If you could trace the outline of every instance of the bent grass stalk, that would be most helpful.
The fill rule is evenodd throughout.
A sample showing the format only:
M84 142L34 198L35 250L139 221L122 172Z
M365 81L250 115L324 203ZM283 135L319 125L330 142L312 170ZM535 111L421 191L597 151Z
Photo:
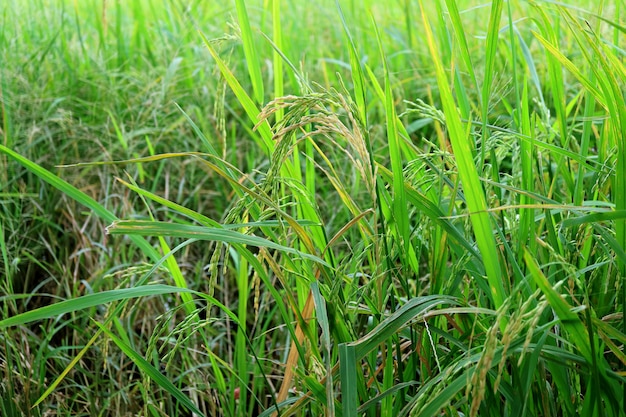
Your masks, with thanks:
M470 125L463 127L449 85L430 26L430 22L421 1L420 3L427 42L434 64L444 112L451 142L458 165L459 175L464 188L464 193L467 203L479 250L480 250L490 287L490 297L496 308L500 307L507 295L503 282L503 276L492 230L491 221L486 211L487 207L483 188L479 180L475 165L472 158L473 153L468 136Z
M232 3L239 22L227 27L212 2L184 5L141 0L130 5L110 2L95 16L89 2L47 10L10 0L0 5L2 160L0 246L5 296L0 331L4 350L0 413L41 416L54 406L59 415L87 414L84 404L97 404L102 414L207 415L442 415L623 415L624 290L626 189L623 135L626 120L620 38L623 26L620 4L613 15L589 1L579 9L550 2L507 3L508 28L500 30L503 1L494 1L489 8L468 8L454 1L420 2L423 32L411 29L409 2L381 4L324 0L315 9L296 2L264 1L262 7L240 0ZM93 158L95 162L65 166L66 181L42 167ZM107 315L94 326L88 316L96 308ZM254 26L259 18L263 29L272 17L271 34L260 34ZM41 179L71 198L55 199L56 191L41 187ZM106 225L111 234L104 247L98 236ZM217 101L220 110L212 115L202 105ZM56 68L68 68L64 76L51 78ZM409 13L399 24L397 11Z

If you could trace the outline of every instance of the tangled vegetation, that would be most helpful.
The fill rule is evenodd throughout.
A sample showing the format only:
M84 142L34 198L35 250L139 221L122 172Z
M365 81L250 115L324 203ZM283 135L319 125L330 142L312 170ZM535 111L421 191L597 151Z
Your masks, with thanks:
M0 410L2 416L443 416L618 416L626 414L626 320L626 86L624 1L469 1L458 0L410 1L208 1L4 0L0 6Z

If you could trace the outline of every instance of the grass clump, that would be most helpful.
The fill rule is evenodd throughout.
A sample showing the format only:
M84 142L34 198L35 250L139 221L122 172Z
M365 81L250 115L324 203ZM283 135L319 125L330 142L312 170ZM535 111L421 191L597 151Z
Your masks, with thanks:
M2 287L0 412L4 415L174 415L500 416L623 415L624 409L626 232L625 79L622 4L578 4L491 2L489 7L458 1L380 4L323 1L313 8L301 2L232 2L220 8L209 2L185 5L174 2L57 2L44 6L3 2L0 65L2 108L0 242Z

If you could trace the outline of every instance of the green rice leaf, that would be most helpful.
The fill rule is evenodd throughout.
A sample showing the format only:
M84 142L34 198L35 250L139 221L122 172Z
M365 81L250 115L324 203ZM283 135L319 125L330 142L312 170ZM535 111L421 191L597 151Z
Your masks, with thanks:
M171 395L180 401L181 404L197 415L204 416L204 415L190 399L137 352L115 335L105 326L97 322L95 322L103 332L107 334L114 342L137 366L143 372Z
M524 259L531 275L537 285L546 297L550 305L554 310L559 319L570 336L572 345L576 347L590 364L593 363L592 350L590 344L588 335L585 327L576 313L572 311L572 308L550 284L532 255L526 250L524 253Z
M35 321L57 316L64 314L89 308L99 305L107 304L116 301L134 298L184 292L189 293L194 291L183 288L165 285L157 284L123 289L112 290L91 294L76 298L52 304L33 310L28 311L2 320L0 320L0 329L5 327L21 325Z
M236 6L239 24L240 25L244 49L248 70L251 80L255 97L257 103L262 104L264 101L264 89L261 71L260 62L257 55L254 39L250 24L246 7L244 0L236 0Z
M107 227L107 232L111 234L124 234L146 236L169 236L183 238L193 238L203 240L219 241L234 244L241 244L259 247L265 247L291 254L310 260L325 266L329 266L325 261L318 257L292 248L281 245L260 237L252 235L248 235L232 230L221 228L217 228L178 224L154 221L131 221L119 220Z
M80 190L39 165L31 161L8 148L0 144L0 152L4 153L22 165L43 180L76 201L92 211L101 218L108 222L113 222L117 220L116 216L92 198ZM132 236L131 239L142 251L146 256L150 257L153 261L157 261L160 257L157 251L143 238L139 236Z
M424 10L423 2L419 1L422 6L422 16L428 45L434 64L446 122L451 143L468 207L471 221L476 239L484 264L491 292L490 296L496 309L500 307L507 295L503 284L504 275L500 267L500 260L496 248L496 244L492 227L486 204L485 193L479 179L478 173L472 157L473 153L467 127L463 126L450 88L450 84L439 55L438 49L430 27L430 22Z

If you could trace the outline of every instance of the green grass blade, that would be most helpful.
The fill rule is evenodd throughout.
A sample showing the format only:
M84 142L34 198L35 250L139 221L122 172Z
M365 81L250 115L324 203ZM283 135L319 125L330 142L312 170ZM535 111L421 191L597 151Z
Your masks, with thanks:
M408 221L408 213L404 183L404 170L402 159L400 138L397 128L397 116L395 108L394 100L386 57L379 32L375 22L373 21L380 54L383 64L383 68L385 83L385 111L387 135L389 150L389 154L393 176L393 200L392 204L398 239L399 246L403 248L402 254L407 254L409 251L410 239L410 233Z
M436 75L451 143L458 166L459 175L462 183L478 247L482 256L490 288L490 296L496 309L500 307L507 295L503 283L503 276L490 219L486 211L487 207L484 190L480 182L476 168L472 157L473 153L467 131L463 126L449 86L449 82L438 52L428 18L425 11L422 2L422 16L428 45L435 67Z
M465 70L469 72L473 84L478 89L477 81L466 36L466 32L462 24L457 2L456 0L445 0L448 10L455 36L458 39L461 57L465 66Z
M178 288L184 289L188 289L187 283L183 275L179 265L175 257L167 257L166 265L172 277L175 284ZM182 302L187 313L187 315L192 316L196 308L193 302L193 299L189 293L182 291L180 294ZM164 254L168 254L172 252L165 239L159 236L159 243Z
M147 296L151 296L182 292L193 292L189 289L159 284L154 285L145 285L137 287L106 291L87 295L77 298L63 301L32 310L1 320L0 321L0 328L25 324L34 321L57 316L71 312L77 311L100 305L122 300Z
M107 109L107 113L113 125L117 137L120 144L125 151L128 151L128 143L124 134L119 126L118 122L117 122L115 117L111 111Z
M476 366L474 365L473 367L466 369L466 372L456 378L443 389L431 398L429 400L423 408L419 410L419 417L434 417L442 415L442 410L447 406L457 393L466 387L469 376Z
M280 16L281 6L281 0L272 0L272 19L273 39L273 43L275 46L273 53L273 64L274 86L274 98L282 97L284 94L283 58L280 52L283 48L283 40L281 20ZM276 113L276 123L283 119L284 109L278 109Z
M264 120L260 125L258 117L260 112L254 102L246 92L232 72L228 68L223 60L219 56L207 38L201 32L200 34L211 55L217 64L222 74L240 102L249 118L256 127L261 136L261 140L258 144L266 155L270 156L274 148L274 143L272 139L272 134L268 122Z
M117 220L116 216L89 196L57 176L35 163L4 146L0 144L0 152L4 153L18 162L30 171L49 184L92 211L101 218L108 222L113 222ZM138 236L134 236L130 238L142 251L146 256L150 257L153 261L157 261L160 257L157 251L143 238Z
M178 214L185 216L203 225L213 227L219 227L219 223L193 210L187 208L143 189L134 184L125 181L118 178L119 182L143 197L147 198L173 210Z
M357 365L356 350L354 345L346 343L341 343L339 347L340 375L342 394L342 403L343 417L357 417L357 403L358 399L357 388L358 384L357 375Z
M370 332L367 335L352 343L356 348L355 354L357 359L360 359L377 347L396 333L411 320L415 320L435 307L441 305L455 305L459 302L453 297L438 295L428 295L430 296L417 297L410 300L395 312L381 322Z
M321 338L322 345L325 351L326 379L327 416L335 416L333 381L332 372L331 336L329 320L327 313L326 302L320 292L318 281L314 281L311 285L311 290L315 306L316 317L322 333Z
M107 334L114 342L137 366L143 372L155 382L167 391L171 395L180 401L181 404L194 413L200 416L205 416L190 399L184 394L172 383L138 353L110 331L107 327L97 322L95 322L103 332Z
M12 275L12 270L11 265L9 261L9 252L7 248L6 243L4 228L5 227L4 223L0 218L0 253L2 257L3 262L6 276L5 278L10 284L13 278Z
M38 406L42 402L54 391L63 380L70 372L80 361L88 350L95 342L99 336L102 332L101 330L97 331L65 368L48 387L35 402L32 406L33 408ZM113 315L109 318L112 319Z
M178 110L180 111L192 128L193 130L199 138L209 154L216 156L214 157L219 157L219 154L206 136L200 128L186 112L176 103L174 103Z
M248 71L250 76L253 88L255 99L258 104L264 104L264 89L260 63L258 57L253 35L250 24L246 7L244 0L236 0L236 7L239 24L241 31L244 49L244 53L246 58Z
M219 241L234 244L241 244L259 247L266 247L302 257L328 267L330 266L325 261L314 255L302 252L292 248L281 245L260 237L252 235L248 235L232 230L221 228L214 228L154 221L131 221L119 220L107 227L107 232L111 234L123 234L147 236L169 236L183 238L192 238L204 240Z
M98 330L91 338L88 343L84 346L65 368L56 378L38 399L33 406L34 407L46 399L58 386L73 368L83 357L87 352L89 348L98 338L102 330ZM180 244L169 253L162 257L152 266L150 270L141 277L134 288L138 288L144 286L152 274L170 257L179 250L196 241L197 240L191 239ZM119 317L127 301L122 299L122 302L118 303L113 312L109 315L104 324L106 325ZM200 295L209 301L212 301L209 296ZM221 307L221 304L216 302L215 304ZM176 290L181 292L181 289Z
M367 126L367 109L366 94L363 70L359 58L353 39L347 24L342 10L338 0L336 0L336 4L344 31L345 36L348 40L349 48L350 64L352 75L352 80L354 84L354 94L356 103L359 110L359 115L364 126Z
M455 239L457 243L461 245L466 252L470 254L478 260L480 260L480 254L472 243L467 240L459 230L446 218L446 214L434 203L425 196L407 184L406 189L407 200L422 212L432 221L444 230ZM392 181L392 174L389 170L379 164L377 168L383 178L387 181Z
M594 361L588 335L585 327L578 316L561 296L558 292L556 292L540 269L533 255L526 250L524 254L524 259L531 275L537 285L545 295L551 307L552 307L570 336L572 340L572 345L576 347L590 364Z
M583 75L579 68L562 53L559 49L546 39L537 33L534 33L535 36L548 52L556 58L560 64L559 67L562 66L572 73L594 97L600 104L606 107L605 97L602 93L595 85L591 83L589 79Z
M0 94L3 98L0 102L0 110L2 111L3 145L7 147L12 147L13 143L12 110L11 106L8 101L9 101L10 93L6 79L5 71L2 71L3 67L0 67L0 90Z
M594 213L577 217L565 219L561 224L565 227L571 227L578 226L589 223L600 222L615 220L621 220L626 219L626 210L622 210L617 211L602 212Z
M485 160L486 142L489 135L487 124L489 123L488 116L492 84L494 75L494 69L495 65L500 21L501 19L503 4L503 0L493 0L491 3L491 9L489 19L488 30L486 39L485 64L484 76L481 94L482 126L482 136L481 157L480 164L483 165Z
M398 391L406 389L416 385L418 383L415 381L410 381L408 382L400 383L396 383L394 386L372 398L358 407L358 415L361 415L370 409L375 408L380 401L385 398L392 395L397 393Z

